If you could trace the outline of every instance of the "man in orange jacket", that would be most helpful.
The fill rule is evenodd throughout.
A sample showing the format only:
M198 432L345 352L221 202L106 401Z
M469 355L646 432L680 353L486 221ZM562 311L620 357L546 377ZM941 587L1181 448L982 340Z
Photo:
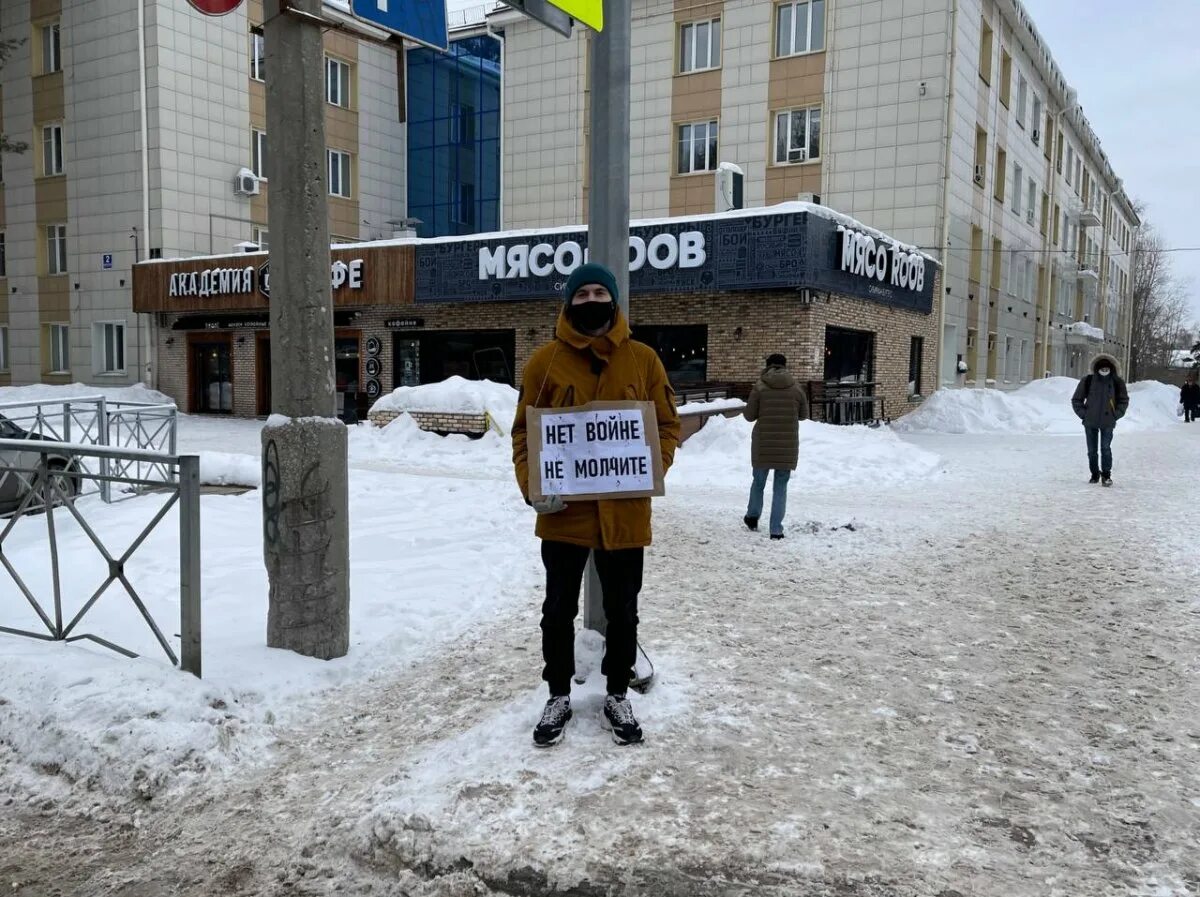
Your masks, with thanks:
M590 552L594 557L603 592L607 622L605 658L601 669L608 682L603 716L618 745L640 742L643 736L626 695L637 651L638 597L642 583L644 548L651 543L651 498L566 502L557 495L530 503L526 408L569 408L598 400L652 401L655 406L664 473L669 468L679 441L679 419L672 388L655 350L631 339L629 323L619 309L616 283L612 272L602 265L584 264L570 275L565 290L566 303L558 318L554 340L536 350L525 367L512 434L516 479L523 495L538 513L535 533L542 541L541 555L546 571L546 596L542 612L543 677L551 694L533 736L535 746L544 747L559 743L571 717L570 686L574 671L574 620L577 615L582 578Z

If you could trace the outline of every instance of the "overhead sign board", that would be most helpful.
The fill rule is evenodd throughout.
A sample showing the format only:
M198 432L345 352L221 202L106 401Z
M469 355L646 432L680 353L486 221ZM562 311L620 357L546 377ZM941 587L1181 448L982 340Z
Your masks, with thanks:
M603 7L603 0L548 0L552 4L565 12L573 18L587 25L596 31L602 31L604 26Z
M190 4L201 13L211 16L220 16L225 15L234 11L242 4L243 0L189 0Z
M353 0L351 9L355 17L375 26L428 47L444 51L448 49L448 22L445 0Z
M563 36L568 38L572 35L573 19L558 5L553 5L545 0L501 0L508 6L522 13Z

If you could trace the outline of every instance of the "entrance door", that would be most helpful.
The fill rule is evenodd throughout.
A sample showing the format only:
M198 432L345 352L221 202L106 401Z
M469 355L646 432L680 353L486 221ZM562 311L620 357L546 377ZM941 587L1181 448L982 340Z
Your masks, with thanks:
M826 327L826 352L823 391L824 414L827 422L837 424L864 423L875 419L874 381L874 333L833 327Z
M232 396L233 392L230 342L227 336L223 339L196 341L191 344L191 410L196 413L232 413L233 407Z
M412 387L420 384L420 340L402 335L397 335L394 344L395 370L394 382L396 386Z

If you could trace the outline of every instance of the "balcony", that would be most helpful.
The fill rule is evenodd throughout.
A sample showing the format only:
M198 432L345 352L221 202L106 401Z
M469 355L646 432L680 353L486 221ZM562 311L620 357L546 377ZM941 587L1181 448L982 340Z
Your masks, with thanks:
M1099 281L1099 260L1096 253L1089 252L1081 255L1076 273L1077 279L1082 282L1098 285Z
M1094 192L1087 200L1078 207L1078 224L1083 228L1100 226L1102 223L1102 219L1099 206L1099 201L1097 196Z
M1065 326L1066 342L1067 346L1095 346L1104 342L1105 335L1102 329L1084 321L1077 321Z

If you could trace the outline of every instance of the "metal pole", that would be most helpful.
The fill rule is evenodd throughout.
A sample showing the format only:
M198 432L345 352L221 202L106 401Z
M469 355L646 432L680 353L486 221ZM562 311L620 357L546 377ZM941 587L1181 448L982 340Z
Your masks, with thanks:
M99 444L103 446L110 446L109 421L105 397L101 397L98 401L97 410L97 439ZM106 503L112 503L112 484L107 478L110 472L110 459L103 456L100 460L100 472L103 478L100 485L102 500Z
M613 271L619 292L619 306L628 319L629 312L629 270L630 96L632 0L604 0L604 30L592 34L590 62L590 144L588 244L591 261L605 265ZM584 627L604 634L606 627L602 592L593 561L589 561L585 582Z
M186 455L179 458L180 593L181 597L181 641L180 668L200 678L201 674L201 588L199 459L197 455Z
M347 430L336 418L335 360L327 197L335 185L338 193L353 193L355 158L326 159L322 0L269 0L265 5L267 131L272 149L268 157L271 289L270 311L272 410L276 415L262 431L264 560L270 584L267 627L267 645L325 659L343 656L349 648L349 567Z

